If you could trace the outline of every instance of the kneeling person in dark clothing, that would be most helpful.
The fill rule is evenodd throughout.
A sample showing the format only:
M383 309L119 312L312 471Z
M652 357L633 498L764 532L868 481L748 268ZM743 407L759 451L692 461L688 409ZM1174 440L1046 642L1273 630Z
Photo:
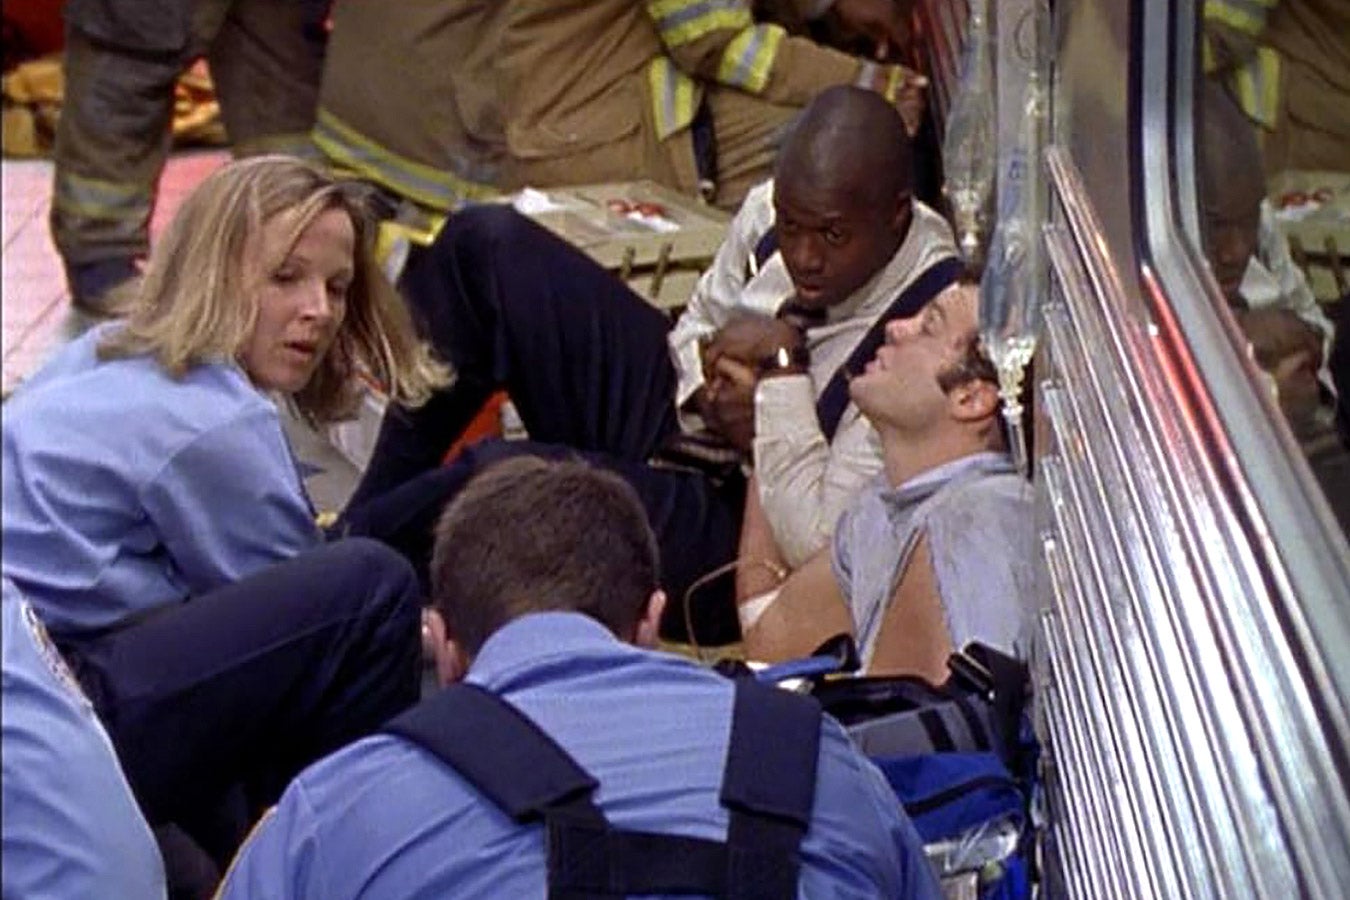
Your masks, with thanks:
M223 887L224 898L542 897L569 870L568 839L608 831L606 869L636 879L610 892L661 895L681 892L677 881L702 873L694 892L720 895L740 874L722 844L776 853L783 865L754 867L775 886L769 896L935 898L941 894L912 827L882 776L811 701L750 682L742 686L681 658L651 650L662 608L656 544L636 495L620 478L580 463L517 458L478 475L446 510L438 527L432 568L437 669L446 689L376 735L346 748L300 774L243 849ZM736 813L723 804L728 796L748 798ZM583 864L570 885L588 890ZM782 818L760 816L767 802ZM641 844L661 849L648 859Z

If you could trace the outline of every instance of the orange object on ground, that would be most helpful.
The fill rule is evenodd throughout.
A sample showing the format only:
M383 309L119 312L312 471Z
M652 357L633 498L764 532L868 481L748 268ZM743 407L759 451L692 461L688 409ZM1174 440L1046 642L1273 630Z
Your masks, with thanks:
M498 390L488 399L457 441L448 450L443 460L443 464L451 462L468 446L488 437L500 437L502 433L500 410L507 398L507 393Z

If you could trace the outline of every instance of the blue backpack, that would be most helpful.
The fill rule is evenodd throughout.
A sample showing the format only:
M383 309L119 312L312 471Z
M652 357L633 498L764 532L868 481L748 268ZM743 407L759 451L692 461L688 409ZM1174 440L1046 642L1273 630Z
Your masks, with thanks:
M1029 676L1025 664L981 644L971 644L950 659L951 678L939 687L913 677L840 677L838 673L857 667L849 638L828 642L814 656L760 671L756 677L772 683L802 677L824 709L840 721L854 740L883 773L912 820L945 885L956 895L991 900L1029 900L1035 872L1031 864L1034 832L1030 810L1036 786L1038 749L1027 712Z

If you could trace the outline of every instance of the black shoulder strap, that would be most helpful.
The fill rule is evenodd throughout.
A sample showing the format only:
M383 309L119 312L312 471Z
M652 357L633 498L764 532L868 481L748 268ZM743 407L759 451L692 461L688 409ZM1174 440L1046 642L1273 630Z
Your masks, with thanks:
M386 724L383 730L415 743L442 760L517 822L544 819L550 900L589 900L637 895L697 893L740 900L782 900L796 896L799 845L809 823L814 794L820 711L813 701L742 679L736 682L736 701L722 799L731 814L726 843L682 836L613 829L590 798L597 784L557 743L510 703L475 685L455 684Z
M848 388L849 376L862 370L883 343L887 323L894 319L912 316L959 277L964 267L956 257L946 257L933 264L909 284L877 319L865 334L843 365L834 373L817 401L817 417L826 441L832 440L849 401Z
M810 822L815 791L821 717L820 705L812 698L790 693L745 677L737 678L731 737L720 800L731 812L727 842L729 857L727 897L743 900L795 897L800 866L799 848Z
M775 226L771 226L758 240L753 249L753 255L756 272L761 269L778 249L778 240Z
M521 823L542 816L544 810L577 797L589 797L598 785L555 741L515 707L485 689L472 684L462 683L450 686L387 723L383 730L419 745L449 765L513 819Z

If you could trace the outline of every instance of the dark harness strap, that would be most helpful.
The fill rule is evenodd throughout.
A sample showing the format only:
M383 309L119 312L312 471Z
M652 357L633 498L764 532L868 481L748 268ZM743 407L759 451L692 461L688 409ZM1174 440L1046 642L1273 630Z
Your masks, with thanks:
M561 805L578 796L588 797L598 785L557 743L514 707L479 686L465 683L451 686L387 723L383 730L412 741L446 762L475 787L491 786L491 800L514 820L522 823L537 817L542 810ZM500 778L501 772L511 772L511 778Z
M720 801L731 811L727 843L729 857L727 897L745 900L795 897L800 866L798 849L809 824L815 789L821 712L816 700L743 678L737 680L731 736Z
M445 762L518 823L544 820L550 900L585 900L647 894L697 893L740 900L776 900L796 896L799 845L809 824L819 740L820 710L815 701L743 679L737 681L731 739L721 797L731 816L727 842L613 828L591 798L598 783L549 736L512 705L482 688L467 684L453 686L388 723L384 730L421 746Z
M753 250L756 271L762 268L778 249L779 245L775 226L771 228L758 239Z
M934 263L907 286L877 319L865 334L848 358L833 375L818 399L816 409L818 420L826 440L831 442L849 401L848 386L849 377L862 370L885 340L885 327L892 319L912 317L939 293L958 279L964 268L959 259L947 257Z

